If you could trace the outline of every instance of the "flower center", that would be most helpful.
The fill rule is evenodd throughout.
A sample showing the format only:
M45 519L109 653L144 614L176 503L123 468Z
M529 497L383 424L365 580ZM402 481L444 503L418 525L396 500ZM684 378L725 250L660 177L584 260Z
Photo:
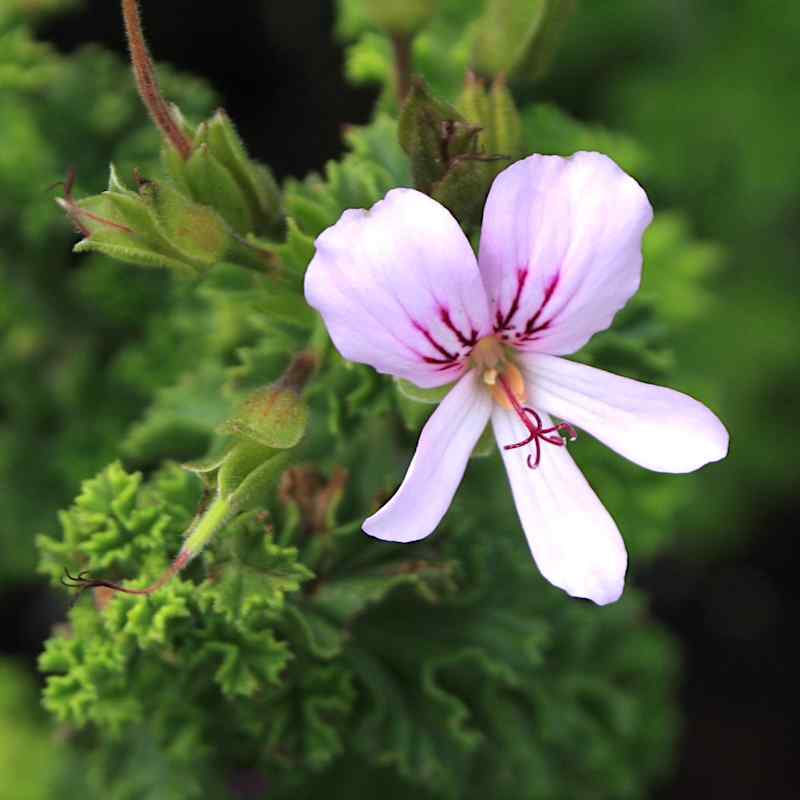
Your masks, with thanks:
M527 458L527 464L530 469L538 468L541 457L541 443L545 442L556 446L564 446L566 441L561 434L565 433L569 441L574 441L577 437L575 429L567 423L560 423L544 429L540 415L532 408L525 405L526 393L524 379L519 369L508 361L505 349L496 336L489 336L480 340L473 350L472 355L477 367L482 370L482 380L491 390L493 399L502 407L514 411L528 431L528 436L521 441L503 446L505 450L517 449L533 443L536 453L530 453Z

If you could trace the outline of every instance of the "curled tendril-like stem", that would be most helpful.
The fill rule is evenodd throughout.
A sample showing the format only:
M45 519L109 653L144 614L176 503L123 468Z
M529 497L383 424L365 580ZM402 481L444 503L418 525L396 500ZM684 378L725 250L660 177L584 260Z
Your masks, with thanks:
M115 591L130 594L149 594L148 590L139 590L129 589L115 583L94 578L89 575L87 570L79 572L77 576L72 575L65 567L64 575L61 579L61 584L68 588L78 590L78 597L87 590L97 588L106 588Z
M66 567L61 582L65 587L78 590L76 600L88 589L103 588L113 591L133 595L145 596L151 594L164 586L171 581L173 577L184 568L191 558L191 553L183 550L162 575L152 584L142 589L131 589L116 583L91 577L87 571L81 571L76 576L71 574Z

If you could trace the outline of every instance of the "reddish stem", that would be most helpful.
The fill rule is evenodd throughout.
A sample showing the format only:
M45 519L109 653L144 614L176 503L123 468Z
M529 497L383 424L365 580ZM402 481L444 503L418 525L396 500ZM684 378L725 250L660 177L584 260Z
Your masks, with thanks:
M171 145L185 161L190 156L192 148L191 142L177 122L169 105L163 97L160 90L153 61L148 49L143 33L137 0L122 0L122 10L133 70L139 94L157 127Z
M130 589L115 583L91 578L86 572L82 572L75 576L71 575L65 568L65 577L61 579L62 584L70 588L79 588L79 594L88 589L99 588L105 588L117 592L133 595L150 595L167 584L187 565L193 555L188 551L182 551L160 577L150 585L142 589Z
M412 41L411 37L407 34L396 33L391 36L394 53L394 59L396 86L396 91L399 105L401 105L406 98L410 90L411 83Z

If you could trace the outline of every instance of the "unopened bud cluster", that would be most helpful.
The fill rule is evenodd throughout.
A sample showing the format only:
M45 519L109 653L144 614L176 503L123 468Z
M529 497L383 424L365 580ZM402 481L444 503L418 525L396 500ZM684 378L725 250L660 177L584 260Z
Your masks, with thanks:
M445 101L433 96L421 80L416 80L404 105L399 124L400 142L409 157L415 187L443 203L465 227L477 223L488 189L497 173L519 153L521 130L518 113L510 94L502 82L497 81L488 93L480 81L470 75L460 104L464 113Z
M70 181L60 203L84 238L75 247L75 251L97 251L126 262L146 266L164 266L187 276L198 276L224 259L263 269L269 264L269 255L258 246L257 237L277 235L282 230L283 222L279 190L268 168L251 160L227 115L221 110L193 131L173 106L171 116L193 143L186 158L175 148L165 144L162 154L168 177L157 180L135 175L136 189L128 187L112 164L108 189L101 194L77 200L72 197Z

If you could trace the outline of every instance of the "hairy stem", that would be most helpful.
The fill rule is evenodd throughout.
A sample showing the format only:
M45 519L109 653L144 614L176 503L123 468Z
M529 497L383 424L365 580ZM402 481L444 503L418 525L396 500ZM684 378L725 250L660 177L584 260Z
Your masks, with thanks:
M122 10L133 70L139 95L159 130L172 147L185 159L189 157L192 148L190 140L177 123L169 105L161 94L153 62L144 37L137 0L122 0Z
M188 534L181 549L181 553L188 553L190 559L198 554L213 537L228 521L234 512L228 499L217 495L204 511Z

